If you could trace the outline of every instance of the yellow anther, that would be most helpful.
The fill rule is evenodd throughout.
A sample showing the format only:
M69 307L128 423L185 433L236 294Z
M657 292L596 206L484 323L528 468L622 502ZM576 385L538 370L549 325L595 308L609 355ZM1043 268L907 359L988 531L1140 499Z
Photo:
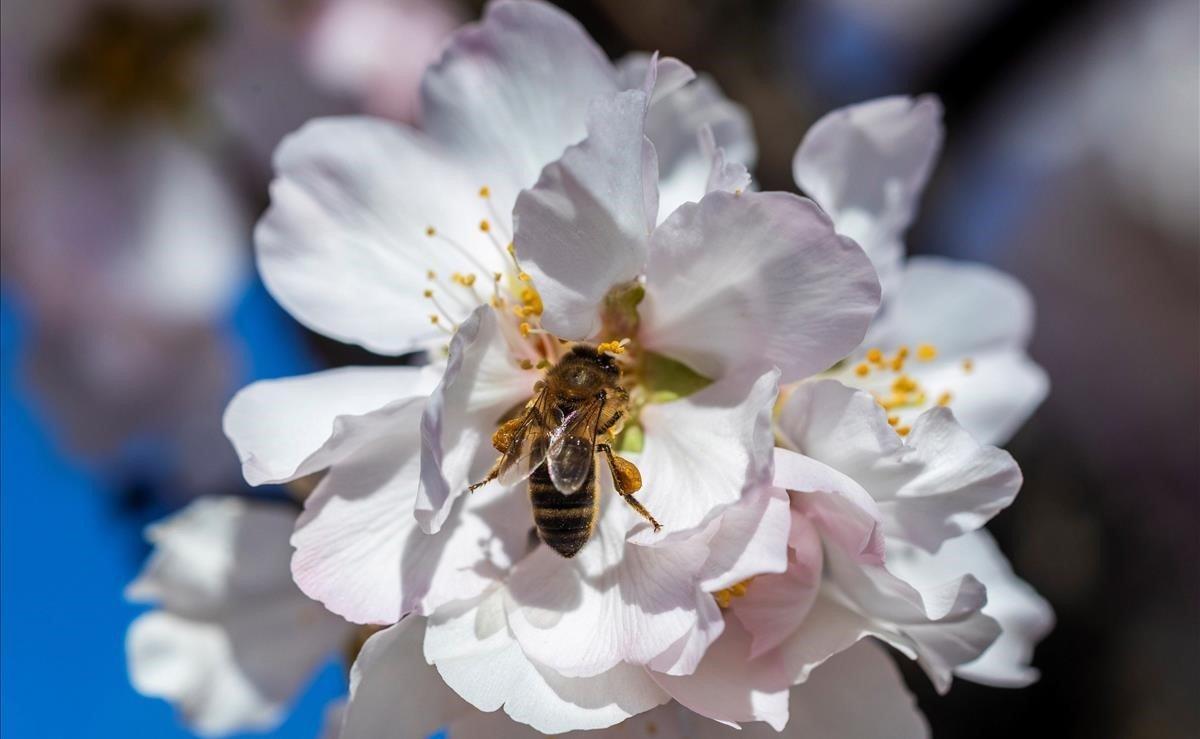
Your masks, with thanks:
M909 347L903 345L898 348L897 353L897 357L902 359L906 359L909 355Z
M861 363L855 367L855 373L860 377L864 377L868 375L870 371L870 366L865 363Z
M520 297L522 301L532 314L541 315L544 309L543 303L537 291L531 287L527 287L522 290Z
M965 373L971 373L974 368L974 363L972 359L968 358L962 361L962 368Z
M488 198L490 195L490 190L488 186L482 186L479 190L479 196L482 198Z
M440 317L435 314L430 314L429 319L432 324L436 325L440 323Z
M432 298L433 296L433 291L430 289L426 289L423 294L425 298Z
M742 189L738 188L739 189L735 189L734 193L733 193L735 197L740 197L742 194Z
M490 302L493 308L497 308L498 309L504 307L504 300L498 296L494 296Z
M597 346L597 352L602 353L621 354L625 353L625 345L620 341L608 341L602 343Z
M895 372L899 372L903 370L905 358L898 354L889 364L890 368Z
M437 273L432 270L427 270L426 277L427 275L427 279L432 280L436 279L437 275L435 274Z
M906 393L916 391L919 387L917 382L907 375L900 375L892 384L892 390L901 393Z
M908 405L910 403L908 394L895 392L889 397L878 402L887 410L891 410Z
M499 272L493 272L493 281L498 284L503 278L503 274Z
M905 426L896 427L896 433L903 437L908 435L911 431L911 427L906 425Z
M534 365L532 361L528 359L521 359L518 364L524 370L528 370L532 369Z
M476 280L476 274L470 273L463 276L461 283L464 287L469 287L473 286Z
M900 420L899 416L895 415L888 415L887 420L888 424L892 426L896 426Z
M937 354L936 348L930 344L920 344L917 349L917 358L921 361L930 361L936 358Z
M534 314L534 310L529 306L525 305L513 306L513 312L516 317L523 319L528 318Z
M880 364L883 360L883 354L881 350L877 348L870 348L866 354L866 358L870 363Z
M734 598L745 596L748 591L748 587L754 578L751 578L735 584L727 588L714 592L713 595L719 606L724 609L729 607Z
M551 366L551 364L548 360L543 358L536 365L537 369L545 369Z
M518 274L518 280L525 282L530 282L532 279L530 275L523 271Z
M937 399L937 405L945 407L949 405L952 399L952 394L948 391L944 391L946 392L941 393Z
M506 250L510 255L515 257L515 246L513 242L511 242L506 246Z
M490 231L490 224L488 220L484 219L479 222L479 230L486 233Z
M427 226L425 230L426 237L432 237L436 235L437 231L433 226Z
M519 326L519 331L522 337L528 337L532 328L528 322L522 322Z

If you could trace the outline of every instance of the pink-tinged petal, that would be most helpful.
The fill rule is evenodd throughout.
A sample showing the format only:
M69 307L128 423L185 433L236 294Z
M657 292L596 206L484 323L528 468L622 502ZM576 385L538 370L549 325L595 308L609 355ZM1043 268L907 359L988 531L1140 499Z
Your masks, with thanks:
M141 694L165 698L177 707L190 727L205 734L268 729L278 724L287 709L320 664L336 654L350 634L350 626L298 592L288 576L286 540L295 515L285 506L231 498L202 498L169 519L150 528L148 534L155 547L151 560L126 593L134 600L158 603L159 609L136 618L127 635L126 648L131 681Z
M619 85L622 89L644 89L648 78L653 79L653 86L650 104L654 106L673 94L696 78L696 73L686 64L679 59L640 52L634 52L622 58L617 65L617 77ZM656 66L653 78L649 77L649 67L652 63Z
M291 540L296 551L291 564L294 579L304 592L334 612L355 623L392 624L409 612L428 613L447 602L480 594L509 566L519 547L524 545L527 527L512 525L526 516L524 503L512 495L493 500L478 498L460 504L436 536L421 531L413 515L420 473L420 421L424 400L409 400L393 430L376 437L351 458L332 468L308 498Z
M564 736L594 739L688 739L694 736L690 730L695 722L693 715L676 704L670 703L630 717L616 725L584 734L569 733ZM449 728L447 733L457 739L542 739L545 735L524 724L515 723L506 715L501 712L483 713L477 711L469 717L455 721Z
M1012 502L1021 484L1021 472L1009 454L996 448L980 445L955 420L950 410L938 406L920 415L907 438L902 438L887 424L886 411L868 394L829 380L801 384L788 400L779 418L779 428L790 446L856 480L877 502L885 532L934 552L947 539L979 527Z
M712 127L706 126L699 130L700 149L709 162L709 172L705 182L704 193L718 191L739 194L751 186L751 177L745 165L735 160L731 160L725 149L717 145Z
M747 494L742 502L726 509L719 519L719 526L709 542L709 556L704 565L702 587L711 593L729 587L750 578L770 573L783 573L788 567L788 546L792 517L788 495L780 488L764 487Z
M425 618L411 616L367 639L353 665L350 674L350 698L339 739L376 739L387 736L428 737L454 720L473 714L475 710L444 683L433 667L426 662L422 651L426 632Z
M778 654L794 683L800 683L808 679L814 670L835 655L851 647L863 638L874 635L881 630L869 619L823 589L812 604L800 627L790 634L779 646Z
M913 547L898 545L889 550L889 569L913 585L924 586L968 573L979 579L987 589L987 603L982 612L995 619L1003 629L1000 637L976 660L955 668L955 675L980 683L1000 687L1024 687L1038 680L1038 670L1030 665L1035 645L1053 628L1055 619L1053 609L1031 586L1017 577L992 537L985 529L976 531L948 541L936 555L930 555Z
M818 526L822 535L864 563L883 564L885 545L879 508L869 494L853 479L818 461L784 448L775 448L775 484L796 493L792 500L796 509Z
M645 484L636 497L659 519L664 531L657 535L647 527L633 538L640 543L649 543L664 537L681 538L712 520L724 508L740 500L748 491L770 484L772 463L771 413L777 393L778 371L744 368L691 395L671 402L644 406L639 420L644 430L644 448L637 461Z
M790 736L805 737L838 737L842 739L924 739L929 736L929 728L902 676L886 650L871 640L864 640L824 662L804 683L793 690L790 703L790 718L787 729ZM754 739L766 733L759 729L746 735Z
M823 561L820 535L808 517L798 512L793 512L788 570L782 573L758 576L750 583L744 596L734 599L729 607L753 638L749 657L757 658L783 643L806 619L819 593Z
M451 154L418 132L381 120L362 118L315 120L285 139L275 155L276 180L271 185L271 205L255 230L259 270L270 293L301 323L334 339L357 343L379 353L398 354L420 349L441 335L429 321L430 303L423 292L434 287L465 292L463 287L429 281L430 270L444 279L455 271L485 275L506 269L505 255L479 227L480 221L490 217L487 202L477 195L482 183L462 169ZM444 296L442 302L461 320L466 312Z
M410 398L427 396L437 378L428 371L409 367L373 368L352 367L325 371L304 376L257 382L241 390L225 410L224 429L241 461L246 480L253 485L284 482L319 471L349 456L396 422Z
M531 660L566 677L595 677L624 663L645 665L660 657L669 661L686 660L704 651L683 645L687 654L678 654L681 638L700 628L714 638L719 631L705 625L720 618L712 597L699 587L700 573L709 551L701 536L650 548L625 541L634 514L615 494L606 475L601 488L603 512L591 539L570 561L547 547L539 547L517 565L508 579L508 623L514 637Z
M826 563L829 582L837 589L842 600L867 621L870 633L888 642L907 655L917 659L940 694L950 689L954 668L976 660L1002 633L999 624L981 611L987 601L986 590L980 582L969 575L917 588L883 567L858 565L835 548L826 549Z
M513 214L516 222L516 249L522 266L532 277L546 308L541 320L544 328L564 338L585 339L599 331L600 320L597 308L609 288L637 277L645 261L649 233L655 222L657 210L657 163L653 147L643 133L649 94L637 88L594 101L589 111L588 137L544 169L536 185L518 196Z
M697 614L697 624L665 651L650 661L647 666L652 672L668 675L689 675L695 672L711 645L718 639L725 629L725 621L721 611L713 598L707 601L698 601Z
M546 734L608 727L670 700L640 666L621 664L596 676L584 678L564 677L526 656L511 634L506 621L503 588L482 599L440 610L428 621L425 645L426 659L435 666L448 685L479 710L494 711L502 707L511 718Z
M728 619L723 635L712 644L695 672L688 675L674 676L651 672L653 679L680 704L703 716L735 727L741 722L764 721L777 731L781 731L788 720L788 696L791 680L780 662L772 658L751 659L750 655L751 637L737 619Z
M539 373L522 370L493 308L482 305L460 326L451 342L447 363L441 382L432 394L421 418L421 445L420 484L415 510L416 518L427 533L435 533L440 529L457 497L466 491L468 485L483 479L498 455L490 440L503 415L530 398Z
M866 345L892 349L904 345L915 347L925 343L935 347L938 355L930 362L910 362L906 368L933 399L948 393L950 405L960 423L978 439L986 443L1004 443L1047 396L1049 382L1045 372L1024 354L1034 324L1034 306L1028 291L1014 278L986 265L929 257L909 259L899 288L869 332ZM915 413L901 412L902 423L911 424ZM970 360L971 369L964 368L964 361Z
M546 3L520 2L490 2L480 23L464 27L454 34L441 59L429 69L422 83L423 127L445 147L456 152L471 169L490 179L480 183L490 185L506 217L519 190L532 185L545 165L561 157L567 147L583 139L589 102L598 96L617 92L616 72L604 53L570 15Z
M793 158L793 173L797 184L831 215L839 232L858 241L876 265L889 295L894 291L904 252L902 234L914 218L918 201L943 140L942 107L935 97L910 98L895 96L850 106L829 113L810 128Z
M707 377L718 377L746 363L768 362L781 368L784 383L828 368L860 343L879 302L879 286L869 260L858 246L834 233L831 221L811 201L784 193L742 193L710 192L697 204L684 204L654 232L646 269L646 296L641 306L641 341L648 348L680 360Z

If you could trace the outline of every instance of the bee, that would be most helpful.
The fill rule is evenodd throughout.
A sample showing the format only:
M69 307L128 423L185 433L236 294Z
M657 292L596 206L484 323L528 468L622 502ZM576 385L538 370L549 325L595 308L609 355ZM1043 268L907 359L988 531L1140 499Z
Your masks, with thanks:
M627 411L628 393L620 384L621 370L612 357L582 343L562 357L534 387L535 395L519 415L501 424L491 439L500 456L485 479L468 487L472 491L498 478L502 484L512 485L528 477L528 487L536 529L539 539L565 558L574 557L590 539L598 520L600 508L595 458L603 453L617 493L658 531L661 527L647 509L632 496L642 487L641 474L633 463L614 454L609 443Z

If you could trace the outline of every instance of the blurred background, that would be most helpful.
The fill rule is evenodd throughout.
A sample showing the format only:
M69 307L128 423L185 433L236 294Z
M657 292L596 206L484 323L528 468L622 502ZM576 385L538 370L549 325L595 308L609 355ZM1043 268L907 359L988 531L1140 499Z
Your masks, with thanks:
M790 159L808 124L835 107L887 94L936 92L946 107L947 142L908 242L910 251L984 261L1017 275L1035 295L1039 313L1031 354L1052 376L1051 397L1009 446L1027 479L1022 494L991 526L1018 571L1055 605L1059 625L1036 652L1042 680L1028 690L1008 691L959 682L941 699L915 672L909 679L937 736L1182 737L1200 735L1200 232L1200 11L1195 0L836 0L725 2L715 0L563 1L612 56L655 48L709 74L751 113L760 143L756 180L763 189L793 190ZM200 494L284 495L243 487L234 454L220 432L220 414L231 393L248 381L382 359L310 334L277 308L254 274L250 232L266 201L271 152L279 137L312 116L358 111L419 122L416 83L450 28L478 15L482 3L445 0L108 0L3 0L0 358L0 558L0 730L6 737L189 736L166 703L137 695L125 675L124 630L141 608L121 595L149 552L141 529ZM345 691L344 665L330 662L274 736L315 737L327 702Z

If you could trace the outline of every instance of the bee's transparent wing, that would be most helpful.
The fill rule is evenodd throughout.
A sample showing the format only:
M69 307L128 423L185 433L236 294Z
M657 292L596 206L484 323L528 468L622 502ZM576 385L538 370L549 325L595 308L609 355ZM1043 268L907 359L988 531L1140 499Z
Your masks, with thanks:
M553 428L556 423L548 392L543 387L539 394L526 410L523 420L515 433L508 449L501 459L498 481L505 486L511 486L524 480L545 460L549 449L548 429Z
M573 494L581 488L594 467L597 428L604 403L603 396L599 396L576 409L551 433L548 455L548 464L551 480L558 491L566 495Z

